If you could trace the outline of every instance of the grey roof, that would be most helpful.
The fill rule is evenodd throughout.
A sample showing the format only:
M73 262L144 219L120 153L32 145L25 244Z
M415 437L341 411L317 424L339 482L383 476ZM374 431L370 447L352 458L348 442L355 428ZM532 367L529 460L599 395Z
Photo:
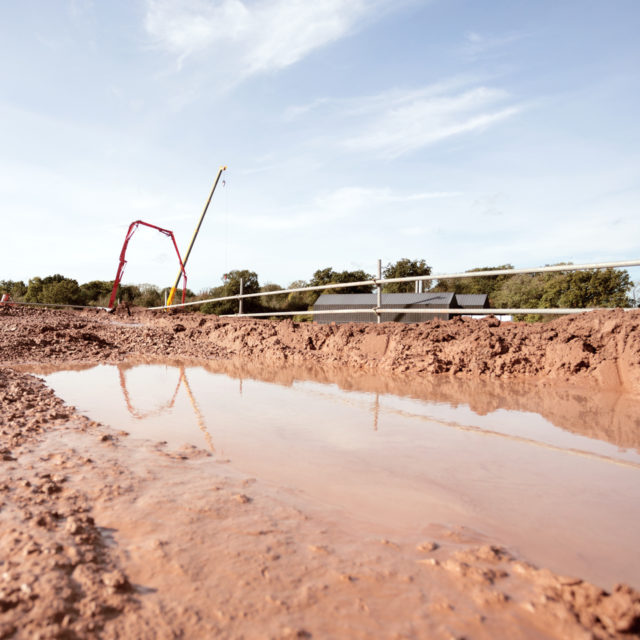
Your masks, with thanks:
M488 304L488 298L487 294L455 294L457 303L460 307L465 308L475 307L482 308Z
M444 292L436 292L430 293L382 293L382 302L383 306L392 307L396 305L429 305L433 306L440 305L444 307L448 307L455 304L454 293ZM377 302L377 293L366 293L364 294L324 294L319 297L314 306L355 305L366 305L373 308Z

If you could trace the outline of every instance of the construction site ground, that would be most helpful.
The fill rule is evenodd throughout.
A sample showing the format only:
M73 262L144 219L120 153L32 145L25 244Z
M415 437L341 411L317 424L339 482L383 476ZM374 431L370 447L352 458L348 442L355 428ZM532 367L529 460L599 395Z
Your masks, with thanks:
M485 389L473 399L489 408L501 405L500 385L522 383L522 393L510 403L549 416L563 414L570 398L583 397L591 419L573 422L580 434L638 450L640 426L635 408L640 400L640 311L596 311L540 324L501 323L495 318L436 321L418 324L326 325L120 309L112 315L99 310L62 311L1 306L0 321L0 638L480 638L627 638L640 636L640 595L637 584L592 584L580 576L559 575L461 523L425 522L422 528L394 539L317 509L298 495L236 470L231 462L192 445L173 450L161 442L135 440L117 424L101 424L68 405L32 373L95 364L133 362L199 362L222 372L278 382L295 376L385 393L431 390L444 403L451 387L435 384L444 378L462 389L473 383ZM616 421L599 424L597 412L615 411ZM616 394L615 409L597 401L603 393Z

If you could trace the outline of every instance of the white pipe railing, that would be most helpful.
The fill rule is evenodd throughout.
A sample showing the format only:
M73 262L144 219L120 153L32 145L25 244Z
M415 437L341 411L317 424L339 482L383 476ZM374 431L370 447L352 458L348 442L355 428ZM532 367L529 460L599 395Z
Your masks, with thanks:
M571 314L610 309L605 307L575 308L544 308L540 309L526 308L501 308L497 309L485 308L470 309L456 308L430 309L408 307L404 308L392 309L374 307L365 309L344 309L315 311L311 310L303 311L271 312L266 312L242 314L224 314L219 317L257 317L323 315L340 314L369 313L378 315L391 314L437 314L460 315L524 315L529 314L542 315ZM633 308L622 308L626 311L631 311Z
M640 266L640 259L633 260L572 265L558 265L518 269L500 269L422 276L413 276L393 278L375 278L368 280L284 289L273 291L241 294L211 298L167 306L150 307L149 310L162 310L200 305L212 302L221 302L235 300L240 302L244 299L301 292L324 291L362 286L377 287L379 291L383 284L392 283L427 281L535 273L577 271L584 270ZM338 314L371 313L379 319L381 315L392 314L444 314L467 315L521 315L530 314L541 315L572 314L596 310L600 308L556 308L532 309L528 308L506 309L457 309L451 308L431 309L407 307L395 309L382 308L379 299L376 307L362 309L354 309L279 311L227 314L222 317L250 317L307 316ZM110 311L105 307L82 305L10 301L2 304L14 305L98 309Z
M640 266L640 259L623 261L594 263L574 265L558 265L518 269L499 269L435 275L388 278L374 278L370 280L302 287L273 291L242 294L212 298L167 306L150 307L149 310L160 310L193 306L214 302L220 302L301 292L334 290L362 286L378 287L388 283L412 282L509 275L517 275L531 273L559 272ZM245 317L260 317L333 314L338 313L363 313L371 312L376 314L399 313L442 313L462 315L479 315L494 314L507 315L536 314L541 315L578 313L596 308L580 309L453 309L440 310L408 308L400 309L383 309L378 306L371 309L351 309L324 311L299 311L226 314L224 316Z
M0 308L5 305L8 306L16 305L29 306L36 306L68 308L93 309L110 311L109 307L103 307L99 306L72 304L50 303L27 302L8 300L10 301L0 302Z

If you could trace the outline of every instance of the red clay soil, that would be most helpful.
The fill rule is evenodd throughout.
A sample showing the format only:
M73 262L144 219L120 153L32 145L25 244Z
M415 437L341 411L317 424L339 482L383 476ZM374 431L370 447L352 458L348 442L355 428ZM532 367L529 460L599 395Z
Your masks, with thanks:
M640 393L640 310L617 310L592 312L540 324L502 322L492 317L480 320L460 318L406 325L396 323L329 325L244 319L226 319L195 314L134 311L130 317L124 313L110 316L98 311L74 312L5 308L0 311L1 325L0 362L120 361L137 356L175 357L220 360L239 358L269 366L282 364L340 366L380 373L441 374L478 378L525 378L619 389L635 394Z
M154 316L149 312L110 316L101 313L44 311L4 307L0 313L0 638L627 638L640 636L640 593L620 584L609 593L576 577L562 577L534 567L476 533L453 527L401 541L367 538L294 504L279 490L242 475L197 449L169 452L161 445L128 441L127 435L84 418L56 397L42 381L12 368L24 364L120 362L133 359L192 358L227 367L231 358L272 368L283 363L310 366L326 371L347 370L383 385L383 374L393 374L418 387L427 380L448 379L498 384L497 378L518 378L625 391L640 396L640 312L596 312L540 325L500 323L496 319L441 321L411 326L389 324L325 326L250 320L226 320L192 314Z

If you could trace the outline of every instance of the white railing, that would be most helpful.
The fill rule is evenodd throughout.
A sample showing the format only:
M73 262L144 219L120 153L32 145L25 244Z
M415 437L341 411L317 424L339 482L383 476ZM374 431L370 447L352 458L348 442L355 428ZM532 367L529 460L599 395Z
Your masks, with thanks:
M494 309L460 309L456 308L434 309L415 308L411 307L397 309L381 308L382 285L390 283L417 282L452 279L525 274L530 273L559 272L640 266L640 259L632 260L572 265L558 265L519 269L501 269L434 275L391 278L382 278L380 261L378 261L378 277L369 280L285 289L274 291L251 293L211 298L179 304L150 307L149 310L165 310L233 300L239 300L239 313L222 316L245 317L313 316L336 314L371 313L379 320L381 315L401 313L475 315L515 315L532 314L541 315L572 314L596 310L596 308ZM280 311L249 313L242 313L242 300L252 298L302 292L344 289L361 286L377 287L378 292L377 305L369 309L359 309Z
M107 307L88 305L72 304L50 303L29 302L8 300L9 301L0 302L0 309L3 306L12 306L16 305L29 306L38 306L60 308L65 308L88 309L109 311L111 310Z

